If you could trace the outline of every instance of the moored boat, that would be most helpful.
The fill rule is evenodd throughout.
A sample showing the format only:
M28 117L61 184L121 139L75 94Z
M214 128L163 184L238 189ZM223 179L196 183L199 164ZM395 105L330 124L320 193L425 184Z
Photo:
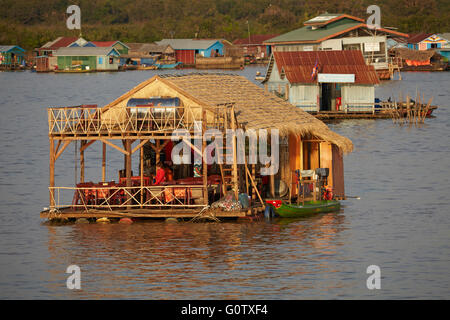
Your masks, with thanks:
M294 218L301 217L313 214L334 212L340 210L340 202L336 200L305 201L304 203L296 204L289 204L284 202L280 200L267 200L266 202L268 205L268 211L266 208L266 216L270 215L275 216L286 218Z
M156 69L173 69L178 67L181 66L182 63L180 62L176 62L178 63L168 64L156 64L154 65L158 68Z

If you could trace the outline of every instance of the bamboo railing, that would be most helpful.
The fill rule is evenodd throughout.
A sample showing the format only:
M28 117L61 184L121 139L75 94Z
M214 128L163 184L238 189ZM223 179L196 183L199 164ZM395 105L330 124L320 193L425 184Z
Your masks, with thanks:
M118 108L105 113L102 109L95 106L80 106L76 107L64 107L48 108L49 135L61 134L68 135L123 134L132 132L138 134L161 133L169 133L178 129L183 129L192 130L194 127L193 119L195 118L191 111L185 112L186 108L182 106L142 106Z
M88 211L92 209L106 209L112 211L116 209L137 208L156 208L160 207L167 208L201 208L206 207L202 200L204 189L204 185L169 185L165 186L142 186L124 187L120 186L106 187L49 187L50 194L54 202L54 209L69 208L76 210L81 210ZM72 203L65 202L69 195L73 194ZM194 201L198 199L202 201Z

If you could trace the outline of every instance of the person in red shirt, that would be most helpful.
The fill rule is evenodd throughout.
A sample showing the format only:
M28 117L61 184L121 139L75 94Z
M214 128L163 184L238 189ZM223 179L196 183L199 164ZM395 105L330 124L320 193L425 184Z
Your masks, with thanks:
M154 181L154 185L159 185L166 180L165 173L165 171L163 167L161 162L158 162L156 166L156 176Z

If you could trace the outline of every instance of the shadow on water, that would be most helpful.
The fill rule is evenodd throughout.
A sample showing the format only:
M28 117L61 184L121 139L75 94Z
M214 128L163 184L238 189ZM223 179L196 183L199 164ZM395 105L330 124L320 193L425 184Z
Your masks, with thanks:
M343 229L344 215L327 214L307 219L278 219L271 222L262 221L254 222L192 223L188 222L172 223L161 221L135 223L131 225L111 224L77 224L62 226L47 226L49 259L49 273L62 283L61 266L75 264L81 267L83 291L74 295L89 298L113 298L130 297L160 299L189 297L203 299L211 298L230 299L241 298L244 291L250 297L278 297L281 289L288 296L305 289L300 283L287 280L301 274L309 273L304 264L314 264L324 272L333 272L322 257L335 254L337 249L336 238ZM62 297L68 294L67 290L61 290L61 284L51 283L47 290L61 293ZM256 292L248 292L255 286L259 288ZM290 268L284 268L286 262Z

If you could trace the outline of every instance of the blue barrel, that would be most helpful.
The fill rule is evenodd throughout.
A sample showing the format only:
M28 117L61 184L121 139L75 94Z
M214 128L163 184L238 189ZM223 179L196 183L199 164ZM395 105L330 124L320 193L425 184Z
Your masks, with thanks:
M132 98L128 100L127 107L131 107L153 104L154 106L169 107L176 107L180 106L180 99L176 97L174 98L161 98L158 97L154 98Z

